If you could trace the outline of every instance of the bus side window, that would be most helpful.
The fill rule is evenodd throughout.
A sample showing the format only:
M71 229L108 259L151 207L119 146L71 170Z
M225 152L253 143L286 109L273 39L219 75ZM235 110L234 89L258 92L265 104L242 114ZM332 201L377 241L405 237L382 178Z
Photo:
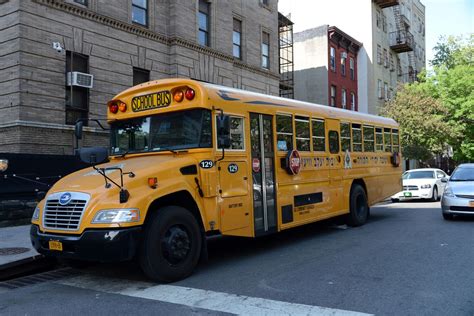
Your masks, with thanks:
M353 144L352 150L355 152L362 152L362 135L361 124L354 124L353 122L352 127L352 139L353 141L352 146Z
M312 119L312 133L313 147L313 151L317 151L324 152L326 151L325 134L325 121L320 119Z
M393 148L393 152L398 152L400 151L399 146L399 133L398 129L392 129L392 134Z
M376 130L376 145L375 147L376 151L382 151L384 150L383 139L383 130L381 127L377 127Z
M328 135L329 141L329 149L331 154L338 154L339 152L339 136L337 131L329 131Z
M345 152L347 150L351 151L351 141L350 124L348 123L341 123L340 125L341 137L341 141L342 151Z
M384 128L384 138L385 152L391 152L392 148L391 143L391 129L389 128Z
M364 149L365 152L374 152L374 127L372 126L363 126Z
M278 114L276 117L277 144L278 151L287 151L293 149L293 134L292 115L288 115Z
M295 118L295 122L296 144L296 149L302 151L310 151L310 133L309 118L307 117L296 116Z

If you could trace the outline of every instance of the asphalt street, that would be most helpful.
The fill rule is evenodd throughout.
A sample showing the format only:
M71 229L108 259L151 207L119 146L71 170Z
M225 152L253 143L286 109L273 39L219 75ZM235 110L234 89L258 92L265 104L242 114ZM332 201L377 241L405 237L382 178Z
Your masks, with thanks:
M133 263L114 265L93 265L76 270L72 275L30 285L26 277L18 287L9 289L0 285L0 314L12 315L91 314L180 314L257 314L276 315L280 314L347 315L358 313L382 315L474 315L474 274L472 269L474 261L474 218L459 218L453 221L443 221L439 203L405 202L381 205L371 208L371 220L363 227L351 228L333 220L317 223L259 239L229 238L214 238L209 241L209 261L201 264L192 276L182 281L168 285L151 284Z

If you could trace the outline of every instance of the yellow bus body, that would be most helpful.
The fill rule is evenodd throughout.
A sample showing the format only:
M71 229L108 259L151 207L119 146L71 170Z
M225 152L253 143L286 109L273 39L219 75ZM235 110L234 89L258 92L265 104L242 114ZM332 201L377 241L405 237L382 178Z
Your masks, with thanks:
M88 230L113 229L144 227L151 213L160 208L160 203L183 205L193 204L193 212L204 232L235 236L254 237L349 213L351 188L357 184L364 189L368 205L379 202L400 190L401 166L393 161L396 154L386 148L399 149L398 123L390 119L361 113L271 96L185 79L169 79L147 82L124 91L113 98L126 104L126 111L114 114L108 111L109 124L139 117L159 115L198 108L212 111L212 148L191 148L174 152L165 150L111 155L108 162L97 167L119 167L125 172L133 172L134 177L123 175L124 186L130 195L126 203L119 203L119 188L115 186L105 188L104 177L91 168L78 171L57 182L38 205L39 215L32 223L39 233L49 236L79 236ZM45 227L43 214L47 197L59 192L81 192L90 196L76 230ZM225 149L223 158L222 150L217 148L216 117L222 112L231 116L240 129L235 135L239 149ZM340 123L350 123L354 136L351 140L355 149L355 133L366 126L373 132L365 134L373 151L341 151ZM126 223L92 223L98 211L116 209L139 209L139 219ZM313 151L316 138L311 129L308 137L307 127L299 136L298 128L317 123L324 121L324 151ZM301 143L310 151L298 150L300 171L296 174L289 173L287 155ZM178 102L173 98L176 91L189 88L195 91L194 99ZM285 134L278 131L277 117L291 117L291 129ZM328 143L330 130L338 132L338 153L331 153ZM272 209L274 213L256 221L254 212L257 201L261 201L259 211ZM106 172L113 181L121 181L118 169ZM377 143L378 135L374 131L386 131L384 144ZM213 166L204 169L200 164L204 161L211 161ZM292 145L286 147L280 136L291 140ZM261 150L261 143L267 144L268 155ZM150 186L149 181L156 178L156 186ZM263 134L268 133L258 140L255 135ZM375 151L377 146L384 151ZM264 165L268 170L260 170ZM332 145L337 144L333 137ZM261 154L260 158L251 157Z

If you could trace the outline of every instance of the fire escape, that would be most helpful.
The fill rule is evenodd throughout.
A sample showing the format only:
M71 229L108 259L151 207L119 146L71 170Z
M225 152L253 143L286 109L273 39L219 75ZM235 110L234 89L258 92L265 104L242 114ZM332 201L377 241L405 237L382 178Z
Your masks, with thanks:
M294 79L293 48L293 23L291 20L280 13L278 13L279 37L279 61L280 71L279 94L282 97L293 99L294 97Z
M374 0L374 2L382 8L393 7L393 11L395 19L395 31L389 33L389 43L392 50L398 54L407 53L408 61L408 72L404 73L398 73L399 81L406 82L415 82L417 75L417 71L416 67L414 50L415 44L413 35L409 32L410 26L410 21L406 13L404 6L400 5L400 0Z

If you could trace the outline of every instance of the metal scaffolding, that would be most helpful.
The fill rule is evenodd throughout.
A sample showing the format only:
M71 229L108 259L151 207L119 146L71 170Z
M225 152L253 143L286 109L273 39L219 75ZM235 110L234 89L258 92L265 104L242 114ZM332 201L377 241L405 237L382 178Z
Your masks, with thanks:
M289 18L285 16L278 12L279 32L279 60L280 72L279 95L282 97L294 99L294 70L293 55L294 57L293 48L293 22Z

